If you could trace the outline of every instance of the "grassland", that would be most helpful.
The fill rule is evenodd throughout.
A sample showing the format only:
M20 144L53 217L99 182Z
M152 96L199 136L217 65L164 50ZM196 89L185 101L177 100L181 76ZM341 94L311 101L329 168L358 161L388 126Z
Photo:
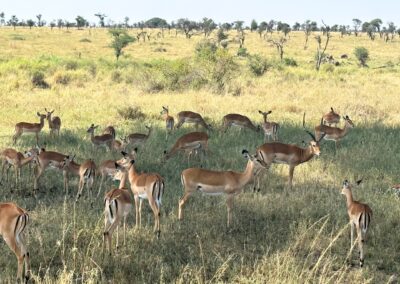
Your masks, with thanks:
M36 112L51 107L62 120L61 138L50 140L47 126L39 137L48 149L77 155L78 162L91 157L98 163L107 158L117 158L119 154L93 150L85 130L91 123L116 126L119 137L129 133L145 131L144 124L151 124L157 129L144 148L140 149L137 164L139 171L158 171L166 180L166 192L163 202L160 239L156 239L152 232L153 221L148 205L144 206L144 226L139 230L134 229L133 214L129 219L127 244L112 259L102 255L103 199L96 199L92 209L87 198L75 204L72 195L64 197L61 174L48 172L40 180L40 191L35 198L30 193L33 187L25 171L23 188L15 189L6 184L0 185L0 201L12 201L29 210L32 218L28 240L31 255L33 279L39 283L101 282L122 283L220 282L253 283L385 283L395 280L400 271L399 200L391 190L391 185L398 182L399 140L400 41L397 37L393 42L371 41L366 37L343 37L335 33L327 52L339 58L342 53L351 56L337 67L325 65L319 73L314 70L315 42L310 38L309 49L303 50L303 33L291 33L285 49L285 56L297 60L298 67L286 66L278 62L276 50L256 34L247 33L245 46L250 54L259 54L267 58L271 68L258 78L248 70L246 60L235 56L238 46L230 43L228 51L235 63L236 69L222 89L216 91L211 83L183 86L170 84L170 77L180 75L181 68L200 64L193 59L196 45L203 37L195 36L189 40L180 35L166 33L163 39L134 43L125 50L125 56L116 63L111 49L107 47L110 38L105 30L4 29L0 30L0 147L10 147L15 123L21 121L37 121ZM210 133L211 156L201 165L206 168L243 170L246 162L239 153L245 148L252 152L263 143L262 135L247 131L230 130L226 135L219 132L222 116L231 112L247 115L256 123L262 122L257 109L274 110L271 118L281 124L280 141L299 144L309 138L301 128L302 113L307 112L306 122L309 129L318 124L321 117L331 106L352 118L356 126L343 141L338 152L331 143L323 143L321 157L296 168L293 190L286 188L287 166L275 165L266 176L260 193L253 193L250 186L235 199L233 227L226 230L226 208L223 198L197 195L188 202L183 223L177 221L177 203L181 195L180 172L189 166L184 157L177 156L165 163L161 162L163 150L168 148L176 138L191 130L190 125L174 132L169 141L165 141L164 124L159 115L162 105L169 105L172 115L182 110L199 111L217 130ZM362 269L347 265L350 235L344 198L339 191L343 180L364 177L365 183L354 191L356 199L369 203L374 213L366 249L366 266ZM2 241L0 248L0 282L14 282L17 265L11 252ZM360 68L352 53L356 46L365 46L370 52L369 68ZM146 116L142 119L126 119L117 113L127 107L138 107ZM33 87L31 77L40 71L51 88L44 89ZM33 136L23 136L15 147L23 151L35 145ZM165 52L155 52L157 47L166 48ZM77 179L73 179L72 186L77 186ZM201 166L195 160L191 166ZM356 260L356 249L351 258Z

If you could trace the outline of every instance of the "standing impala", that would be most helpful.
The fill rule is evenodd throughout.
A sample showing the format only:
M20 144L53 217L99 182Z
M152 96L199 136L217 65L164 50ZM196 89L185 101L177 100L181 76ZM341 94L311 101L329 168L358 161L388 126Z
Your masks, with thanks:
M0 155L0 159L2 160L2 174L0 182L0 184L4 177L4 171L7 166L6 173L6 181L8 181L8 173L10 166L13 166L15 171L15 185L18 186L20 178L21 178L21 168L26 165L32 162L37 156L37 152L33 151L29 152L30 153L26 152L27 157L25 157L22 153L15 150L11 148L6 148L8 149L3 150Z
M264 132L264 142L266 142L270 140L270 137L272 137L273 141L277 141L278 139L277 133L279 128L280 127L278 123L274 122L268 122L267 120L267 116L272 113L272 111L264 112L260 110L259 111L259 112L262 116L263 114L263 119L264 121L262 125L262 128Z
M98 172L100 173L101 177L98 194L97 193L97 197L99 196L101 191L103 182L106 177L110 177L115 180L119 180L118 179L116 175L117 169L116 164L119 165L125 166L126 165L132 160L136 159L137 148L136 148L130 153L132 154L129 154L123 151L121 151L121 153L123 157L120 159L116 161L117 160L106 160L101 163L98 168Z
M85 184L86 184L89 193L91 199L92 193L93 185L96 173L96 166L94 162L90 159L85 161L81 164L77 164L77 163L73 161L76 155L72 156L66 156L63 161L62 168L67 172L66 175L67 180L66 185L66 191L68 195L69 181L68 173L70 172L79 177L78 194L77 192L76 202L80 198Z
M60 129L61 125L61 120L58 116L52 117L52 115L54 112L54 110L50 111L49 111L45 108L46 113L47 113L46 117L48 121L50 132L50 136L53 136L57 131L57 136L59 136Z
M340 121L340 115L334 111L333 107L331 107L331 111L323 115L323 122L324 124L328 124L330 127L333 124L335 124L335 127Z
M109 251L110 255L112 254L112 234L117 227L117 248L118 250L119 238L119 224L123 219L123 228L124 246L126 242L126 217L132 210L133 205L132 202L131 194L127 188L125 188L125 184L127 179L127 171L119 165L120 164L115 163L115 167L120 175L120 183L119 188L115 188L106 193L104 200L105 204L105 229L103 235L103 252L105 248L105 242L107 238Z
M24 210L13 203L0 203L0 235L2 235L4 240L9 247L15 254L17 258L18 264L17 278L20 279L21 283L23 282L23 265L25 261L25 281L27 282L30 277L30 257L25 245L24 233L29 223L29 217L25 210Z
M131 190L134 196L136 216L136 227L141 227L141 213L142 203L143 199L148 199L149 203L154 215L155 221L154 230L159 238L160 234L160 210L162 198L164 191L165 187L164 180L159 174L155 173L141 173L139 174L136 170L134 165L135 161L132 159L128 167L128 176Z
M162 106L162 110L160 114L161 114L166 123L166 140L168 140L168 135L173 131L174 125L175 122L173 117L169 115L169 111L168 107Z
M40 177L44 172L47 168L55 169L64 171L63 172L64 180L64 189L66 192L67 188L67 174L65 170L63 170L63 164L65 157L68 157L65 155L57 152L51 151L47 151L43 149L42 149L38 157L37 158L37 168L34 179L34 190L38 190L38 182Z
M229 127L234 126L242 128L247 128L252 130L256 132L260 132L260 126L255 126L247 116L231 113L233 114L228 114L223 117L223 131L226 132Z
M184 151L188 156L188 160L194 152L202 151L204 155L208 149L208 142L209 136L204 132L192 132L184 135L179 138L172 147L169 152L164 151L164 159L166 160L174 156L177 152Z
M265 164L261 161L253 156L249 155L248 150L243 150L242 155L249 160L248 161L246 168L244 172L225 171L215 171L198 168L190 168L183 171L181 175L181 181L184 188L184 193L179 202L179 212L178 214L179 220L183 220L183 207L192 193L200 191L205 194L214 195L220 195L225 194L227 197L226 204L227 202L227 225L229 228L231 221L231 213L233 205L234 196L242 192L243 187L252 180L256 171L265 167Z
M345 122L345 125L343 129L342 129L321 124L315 127L315 136L318 140L320 138L322 133L325 133L324 139L327 140L331 140L335 141L335 147L337 150L340 140L346 136L350 129L354 127L354 125L351 119L347 115L343 117L343 118Z
M372 216L372 211L370 207L366 204L361 203L353 200L352 187L347 179L343 183L343 187L340 193L346 196L347 212L350 220L351 230L351 243L350 248L352 249L353 245L354 235L354 228L356 228L360 255L360 265L362 268L364 261L364 255L363 244L366 238L366 234L370 224ZM358 180L356 184L360 184L362 180Z
M178 122L176 126L177 129L181 127L183 123L195 123L196 130L198 127L198 125L200 125L204 127L204 128L208 130L212 130L211 125L206 123L203 118L199 113L197 113L190 111L182 111L177 114L178 118Z
M320 156L320 147L319 142L323 139L325 134L322 135L319 140L316 140L315 136L310 132L304 128L304 123L305 115L304 113L303 120L303 127L306 133L310 135L312 139L309 144L308 148L302 148L295 145L280 143L278 142L266 143L257 148L256 153L257 157L263 161L267 164L269 168L272 163L280 163L289 165L289 187L292 187L292 183L294 171L295 167L310 160L315 156ZM259 189L260 175L258 175L257 179L258 187Z
M98 125L96 126L95 127L93 123L86 132L91 134L91 140L94 146L106 145L110 151L112 148L112 143L114 139L114 136L111 134L104 134L96 136L94 134L95 129L99 128L98 127Z
M37 117L38 115L40 119L40 123L34 123L20 122L15 125L15 133L13 136L13 143L15 144L18 138L24 133L35 133L36 139L36 144L39 144L38 137L39 132L41 131L44 126L44 120L46 119L46 115L45 114L41 114L37 111Z
M152 132L152 127L150 126L144 126L148 129L148 133L146 134L138 133L134 133L130 134L124 139L126 144L128 145L132 145L134 147L145 144Z

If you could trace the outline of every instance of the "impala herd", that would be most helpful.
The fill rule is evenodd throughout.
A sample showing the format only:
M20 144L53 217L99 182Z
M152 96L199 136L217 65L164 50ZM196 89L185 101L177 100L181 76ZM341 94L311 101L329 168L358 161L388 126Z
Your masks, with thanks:
M136 168L137 146L143 146L151 136L153 128L147 125L148 134L132 133L120 140L116 140L116 132L114 126L108 126L100 135L94 135L99 126L92 125L86 130L90 135L90 140L95 148L104 146L110 151L120 151L122 157L118 160L105 160L97 167L93 160L89 159L80 164L74 161L75 155L67 155L42 148L36 147L22 153L10 148L1 151L2 169L1 183L5 177L8 183L8 170L14 166L16 187L20 182L21 168L28 164L34 166L33 188L35 192L39 187L39 179L49 167L63 172L65 194L68 194L70 174L79 176L78 192L76 198L77 202L86 184L89 197L91 197L96 176L100 174L101 178L97 196L101 194L103 184L107 178L120 181L118 188L113 188L105 194L104 203L105 226L103 239L104 249L107 241L110 255L112 251L111 241L114 230L119 228L119 223L123 221L125 243L126 216L132 211L134 202L136 215L136 226L141 226L141 216L142 200L147 199L154 215L154 232L160 237L160 209L165 188L165 180L160 174L139 172ZM303 129L312 139L305 148L294 145L277 142L280 125L267 119L273 111L258 111L263 117L263 122L257 126L246 116L234 113L225 115L222 121L222 129L225 133L231 127L247 128L257 132L263 131L265 143L257 148L253 156L246 149L241 152L248 163L243 172L210 170L201 168L189 168L182 171L181 180L184 192L179 202L178 218L183 220L183 209L190 196L196 192L213 195L225 195L227 207L227 226L230 227L234 196L242 192L244 187L254 181L254 189L260 191L260 179L273 163L280 163L289 165L289 178L288 185L292 188L294 168L321 154L320 143L322 139L335 141L336 149L340 140L347 135L354 124L347 115L343 117L345 124L343 129L336 127L341 118L331 107L331 111L323 116L320 124L315 127L314 135L305 128L305 112L303 118ZM30 278L29 253L25 246L23 235L29 223L29 214L14 203L0 203L0 233L18 258L18 276L22 281L23 264L25 260L25 279ZM353 244L354 226L357 230L360 258L360 266L363 266L364 258L363 242L372 217L372 210L366 205L353 200L352 193L352 185L346 180L341 191L346 197L351 227L351 248ZM202 159L208 154L209 133L196 131L188 133L178 138L169 151L164 151L163 163L179 152L185 153L190 161L190 157L200 155ZM35 133L37 145L39 145L39 133L43 128L47 118L51 136L60 136L61 120L58 116L52 117L53 111L46 110L46 114L37 113L39 123L20 122L15 125L14 144L23 133ZM167 141L174 128L179 128L185 123L194 123L197 129L199 125L209 131L214 130L199 113L184 111L177 113L178 120L177 125L167 106L163 106L160 113L165 121ZM130 192L127 187L128 182L130 186ZM128 148L135 148L128 152ZM268 142L272 138L273 142Z

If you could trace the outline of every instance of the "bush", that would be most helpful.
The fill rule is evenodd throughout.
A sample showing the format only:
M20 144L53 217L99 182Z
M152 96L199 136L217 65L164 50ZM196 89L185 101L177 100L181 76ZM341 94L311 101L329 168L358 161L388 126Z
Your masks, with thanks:
M81 40L80 38L80 42L87 43L91 43L91 40L86 38L82 38Z
M116 70L112 71L111 75L111 79L113 82L120 83L121 81L122 80L120 71Z
M367 66L367 64L366 63L369 58L369 53L367 49L363 47L357 47L356 49L355 47L354 53L359 62L361 66Z
M45 77L43 73L39 71L34 71L31 76L31 82L34 86L35 87L44 88L48 88L49 86L49 84L44 80L44 76Z
M166 52L167 50L167 49L162 47L158 47L153 50L156 52Z
M219 92L223 91L230 81L231 81L233 74L237 68L237 65L234 60L233 56L230 55L227 50L219 49L216 55L216 61L213 65L211 69L211 82L213 89L214 87L215 92Z
M229 42L229 40L222 40L220 43L221 47L223 47L225 50L228 46Z
M268 68L268 63L266 59L259 55L253 55L248 57L248 66L250 70L254 75L259 76L263 75L267 70Z
M65 69L68 70L76 70L78 67L78 63L76 61L70 60L68 61L66 61L64 65Z
M215 60L215 56L217 49L218 49L216 44L213 42L209 40L202 40L196 44L195 51L196 57L199 59L207 60L209 61L213 61Z
M13 34L9 37L11 37L11 40L17 40L21 41L25 40L25 37L21 35L17 34Z
M297 62L292 58L285 58L284 57L283 62L286 66L292 66L294 67L298 66Z
M237 52L237 56L243 57L247 57L248 55L247 49L242 47L243 48L239 48Z
M54 82L57 84L67 85L70 81L71 80L71 76L68 74L61 72L56 72L54 76Z
M146 115L142 112L140 107L133 107L129 106L119 109L117 109L117 112L120 117L126 120L136 120L145 119Z

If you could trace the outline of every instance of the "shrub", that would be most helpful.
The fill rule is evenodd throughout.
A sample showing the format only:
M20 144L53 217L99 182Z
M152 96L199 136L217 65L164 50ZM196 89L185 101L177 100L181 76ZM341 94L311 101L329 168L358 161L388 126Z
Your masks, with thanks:
M35 87L44 88L48 88L49 86L49 84L44 80L44 76L45 77L43 73L39 71L34 71L31 76L31 82Z
M222 40L220 43L221 47L223 47L225 50L228 46L229 42L229 40Z
M162 47L158 47L153 50L156 52L166 52L167 50L167 49Z
M369 57L369 53L367 49L363 47L357 47L356 49L355 47L354 53L360 64L360 65L364 67L367 66L366 62L368 61Z
M268 68L268 63L266 59L259 55L253 55L248 57L248 66L250 70L254 75L259 76L263 75L267 70Z
M142 112L140 107L135 107L127 106L129 107L124 107L120 109L117 109L117 112L120 117L126 120L136 120L145 119L146 115Z
M70 81L71 80L71 76L68 74L61 72L56 72L54 76L54 82L57 84L67 85Z
M196 44L195 51L196 57L199 59L214 61L217 49L218 49L216 44L213 42L209 40L202 40Z
M78 67L78 63L76 61L70 60L68 61L66 61L64 65L65 69L68 70L76 70Z
M298 66L297 62L292 58L285 58L284 57L283 62L286 66L292 66L294 67Z
M246 48L240 47L242 48L239 48L237 52L237 56L244 57L245 57L249 55Z
M235 62L233 57L227 52L228 51L220 48L216 54L216 60L211 69L211 83L215 91L219 92L223 91L230 81L234 73L237 68L237 64Z
M81 40L80 38L80 42L87 43L91 43L91 40L86 38L82 38Z
M21 41L25 40L25 37L21 35L17 34L13 34L9 37L11 37L11 40L17 40Z
M112 71L111 75L111 79L113 82L120 83L121 81L122 80L120 71L116 70Z

